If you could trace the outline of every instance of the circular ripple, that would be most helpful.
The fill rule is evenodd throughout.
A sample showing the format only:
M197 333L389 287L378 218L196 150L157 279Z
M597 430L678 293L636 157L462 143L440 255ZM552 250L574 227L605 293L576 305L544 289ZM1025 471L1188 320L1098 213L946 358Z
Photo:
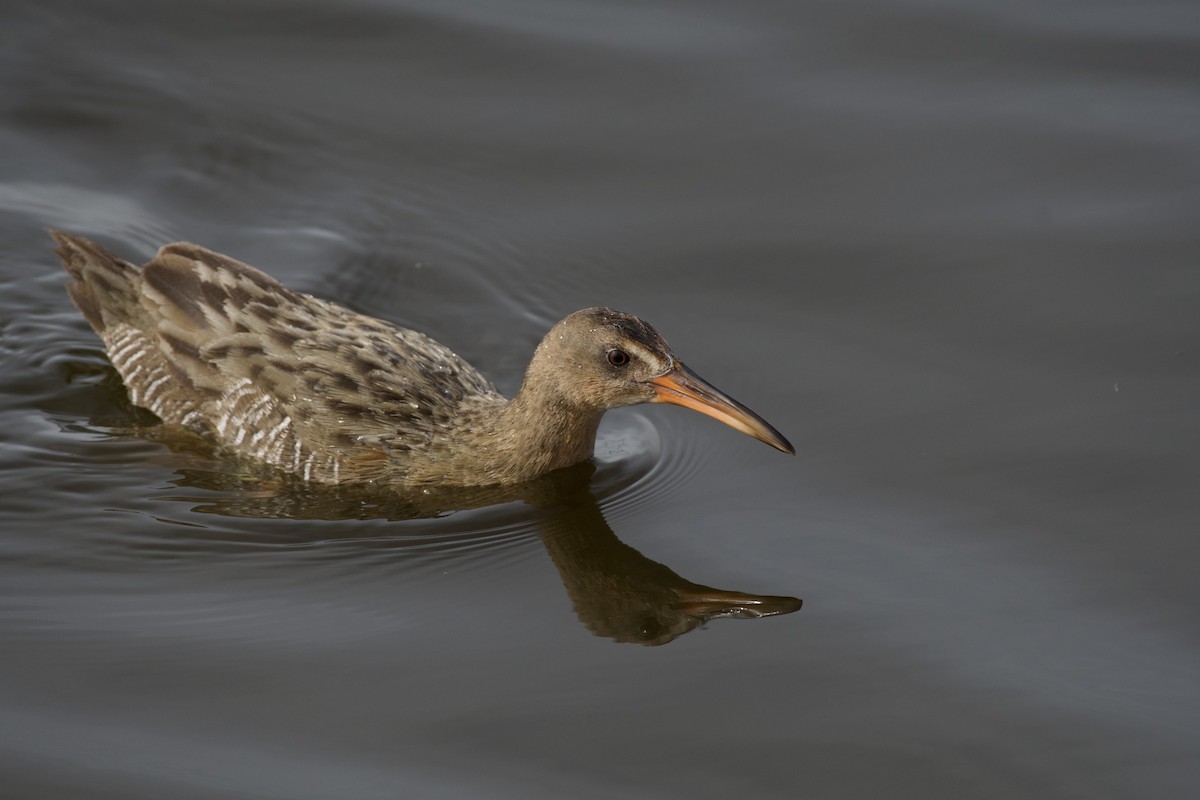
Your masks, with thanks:
M668 430L675 426L668 417L652 422L639 411L623 413L620 421L597 441L598 471L593 483L593 490L609 523L615 519L624 518L651 504L661 504L681 489L693 476L702 460L687 437L682 435L666 436L671 444L664 446L658 425ZM607 461L606 450L623 453L625 457Z
M56 272L22 286L45 314L7 326L0 339L38 391L36 404L55 418L55 438L87 432L91 440L74 439L69 450L86 482L64 481L65 492L104 488L94 496L74 498L84 506L103 496L111 536L95 529L93 543L101 560L150 559L179 565L259 551L284 553L339 570L349 561L359 565L388 562L403 551L405 559L489 555L487 562L524 555L537 545L544 514L515 498L437 508L341 489L306 486L220 456L204 443L174 439L155 428L113 398L107 369L90 337L61 292L62 277ZM513 345L514 326L533 341L558 318L548 311L562 287L542 288L537 296L521 290L527 256L517 243L459 237L443 239L441 252L453 268L429 271L418 265L400 273L367 260L337 272L338 295L369 312L381 314L388 297L412 305L414 295L446 298L450 308L417 302L420 313L433 313L438 326L458 328L454 320L475 319L489 297L487 322L465 331L480 342L462 349L467 359L520 377L530 348ZM624 409L608 416L600 431L589 489L606 515L622 517L668 498L692 476L700 459L684 436L673 436L667 449L659 430L673 427L670 415ZM153 218L129 214L124 221L109 221L109 237L155 247L169 238ZM333 252L354 248L336 236L329 244ZM164 470L174 475L167 487L153 485ZM130 524L130 517L153 520L152 524ZM119 443L141 441L133 450Z

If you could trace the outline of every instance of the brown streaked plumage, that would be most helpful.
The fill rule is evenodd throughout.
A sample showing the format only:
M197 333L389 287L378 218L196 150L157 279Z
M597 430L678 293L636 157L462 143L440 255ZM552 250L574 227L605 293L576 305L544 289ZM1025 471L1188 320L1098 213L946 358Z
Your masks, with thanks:
M430 337L287 288L257 269L188 242L165 245L141 270L83 237L51 231L71 280L69 295L104 342L110 359L124 381L133 403L152 411L164 421L197 430L230 450L318 482L374 482L398 486L477 486L520 483L591 457L599 419L610 408L646 402L666 402L694 408L791 454L794 448L766 422L683 367L654 328L632 315L598 307L575 312L554 326L537 347L518 395L508 401L474 368Z

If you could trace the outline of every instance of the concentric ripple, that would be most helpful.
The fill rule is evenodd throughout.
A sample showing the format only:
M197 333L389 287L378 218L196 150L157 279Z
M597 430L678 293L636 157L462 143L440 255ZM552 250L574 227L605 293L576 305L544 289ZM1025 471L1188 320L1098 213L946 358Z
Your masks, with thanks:
M0 392L0 411L40 414L41 424L13 423L8 429L9 454L19 458L31 484L47 486L61 509L93 507L94 526L70 532L73 543L110 568L148 559L161 568L186 570L255 553L275 555L257 568L305 562L310 568L339 570L389 564L402 552L407 564L454 559L457 569L481 569L540 551L540 535L557 508L590 495L609 519L625 518L652 503L667 500L694 472L699 460L685 436L662 436L660 429L673 427L672 414L626 408L610 414L601 426L593 464L569 469L534 491L407 494L359 488L312 486L224 456L202 439L163 427L129 403L127 394L67 298L47 243L47 270L34 279L4 281L32 313L6 321L0 333L0 351L7 363L11 391ZM470 237L442 240L443 255L452 255L453 267L431 269L397 260L399 253L369 257L372 248L330 233L317 248L344 261L328 287L337 298L368 312L401 319L407 307L429 317L428 305L413 301L416 296L446 297L448 305L430 318L433 336L445 339L473 362L487 365L505 391L514 391L535 339L554 322L544 286L534 293L515 290L527 255L516 242L497 247ZM123 209L117 219L98 222L112 237L149 250L171 238L153 214ZM485 312L484 321L465 333L453 322ZM312 246L313 236L280 232L279 239ZM399 250L419 253L428 243L417 236ZM587 281L582 271L568 270L563 282ZM28 507L29 519L57 516ZM456 332L444 337L436 325Z
M693 476L702 462L702 455L696 451L691 440L680 432L672 436L671 431L677 427L672 412L664 409L665 413L656 415L653 422L646 416L652 412L638 410L609 415L617 418L603 427L597 441L596 456L598 467L593 483L593 490L609 523L635 514L648 505L667 503ZM660 427L668 431L665 437L660 432Z

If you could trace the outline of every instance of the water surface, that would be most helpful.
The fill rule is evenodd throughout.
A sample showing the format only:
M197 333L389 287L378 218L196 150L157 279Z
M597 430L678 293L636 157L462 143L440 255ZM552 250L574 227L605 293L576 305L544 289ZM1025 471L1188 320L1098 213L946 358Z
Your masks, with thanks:
M1191 797L1200 775L1200 643L1196 627L1200 465L1200 14L1189 3L771 3L429 2L16 2L0 9L0 777L12 797L212 798L539 797ZM595 463L570 472L544 502L507 502L422 518L382 497L305 491L154 433L153 420L130 406L95 337L67 299L45 227L78 231L137 261L172 239L193 240L262 267L289 285L433 334L512 392L540 335L577 307L608 304L649 318L693 368L767 418L798 446L794 460L686 410L652 406L609 415ZM759 620L732 594L706 606L693 597L713 587L758 599Z

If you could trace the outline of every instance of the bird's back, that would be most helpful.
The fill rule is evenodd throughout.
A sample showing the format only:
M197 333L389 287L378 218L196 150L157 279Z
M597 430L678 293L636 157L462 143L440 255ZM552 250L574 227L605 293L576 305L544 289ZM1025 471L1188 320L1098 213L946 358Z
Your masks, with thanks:
M424 335L288 289L258 269L193 244L168 244L141 270L82 237L52 231L71 281L69 294L101 338L134 403L152 411L164 421L204 432L231 450L257 458L313 480L367 479L392 471L402 477L407 456L429 450L466 404L504 402L490 382L446 347Z

